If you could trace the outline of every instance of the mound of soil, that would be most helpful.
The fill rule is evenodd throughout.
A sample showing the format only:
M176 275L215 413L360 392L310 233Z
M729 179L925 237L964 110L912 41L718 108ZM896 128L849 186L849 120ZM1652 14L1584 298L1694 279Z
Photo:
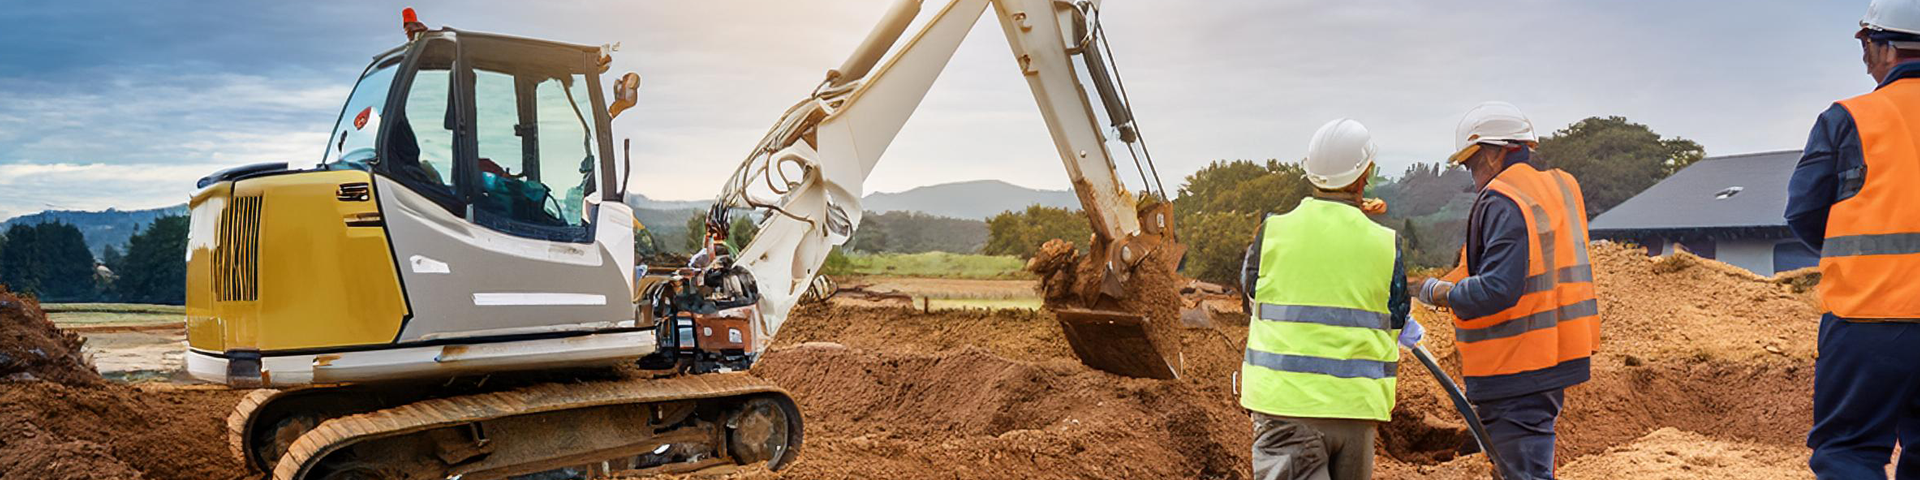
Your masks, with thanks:
M48 319L35 300L14 295L0 286L0 382L44 380L73 385L98 385L104 381L88 362L82 351L83 339L76 334L60 330Z
M0 480L27 479L81 480L86 479L207 479L236 478L242 469L226 450L224 419L242 392L192 389L162 385L138 387L104 381L81 354L82 338L53 326L36 302L0 291L0 378L0 467Z
M1731 441L1671 428L1663 428L1630 443L1565 464L1560 470L1560 477L1570 480L1628 478L1652 478L1678 480L1742 478L1755 479L1814 479L1806 466L1807 455L1804 450L1751 442Z
M863 351L834 344L812 343L772 351L754 367L756 374L776 381L794 393L806 415L809 439L801 461L780 476L787 478L1039 478L1070 473L1093 478L1239 478L1248 442L1237 433L1209 426L1247 422L1234 405L1217 398L1201 402L1185 383L1119 377L1091 370L1065 358L1036 363L1010 360L976 347L922 354Z
M985 349L998 356L1021 361L1072 360L1074 356L1052 316L1039 312L1020 309L984 310L979 309L923 311L917 307L862 307L827 303L798 306L775 340L774 348L813 342L834 342L863 350L881 352L925 352L951 350L970 346Z
M1164 381L1120 377L1084 367L1073 356L1048 312L959 310L813 305L797 309L753 372L791 390L805 415L807 434L800 460L778 474L750 466L730 478L1249 478L1251 428L1232 386L1242 358L1246 316L1231 299L1208 303L1215 319L1215 329L1178 329L1177 277L1161 271L1170 282L1140 293L1129 307L1168 327L1163 344L1180 353L1181 379ZM1805 448L1800 446L1810 415L1813 336L1818 312L1803 279L1765 279L1687 254L1653 259L1636 249L1602 243L1593 252L1603 317L1603 351L1594 358L1593 381L1569 390L1558 426L1563 479L1804 478ZM236 478L241 468L225 451L222 419L243 392L107 385L86 386L40 381L0 385L0 471L46 471L31 478ZM1408 355L1400 367L1398 403L1376 446L1376 479L1488 479L1485 456L1474 454L1464 425L1432 375ZM1456 377L1459 364L1447 315L1421 308L1414 315L1429 327L1428 346ZM1042 277L1057 282L1091 278L1075 258ZM9 343L25 322L5 313ZM50 327L33 338L68 339ZM1042 283L1050 296L1060 284Z
M220 389L199 389L161 385L139 387L114 384L91 386L73 386L50 382L15 382L0 387L0 443L0 473L16 470L37 479L137 478L160 479L231 479L242 475L242 467L226 449L224 418L245 392Z
M1736 267L1683 252L1660 257L1648 257L1641 248L1612 243L1594 244L1591 255L1602 314L1602 356L1637 357L1636 361L1657 358L1750 360L1772 356L1813 359L1820 312L1815 296L1807 288L1804 272L1776 282Z
M114 457L110 448L94 442L65 439L47 432L33 424L12 418L0 419L0 449L0 469L0 480L35 480L46 479L69 480L111 480L144 478L139 471Z

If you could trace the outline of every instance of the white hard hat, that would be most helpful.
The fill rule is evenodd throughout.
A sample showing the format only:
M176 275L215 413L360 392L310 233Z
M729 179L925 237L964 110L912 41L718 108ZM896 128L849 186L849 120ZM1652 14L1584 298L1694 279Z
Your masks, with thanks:
M1920 0L1873 0L1859 24L1864 30L1894 32L1920 36Z
M1515 106L1506 102L1490 101L1479 105L1468 111L1456 127L1456 153L1451 160L1455 164L1464 161L1469 148L1479 144L1511 145L1516 143L1530 145L1538 144L1538 140L1531 121Z
M1364 175L1373 162L1377 149L1367 128L1355 120L1343 118L1329 122L1316 131L1309 143L1307 156L1303 165L1308 181L1319 188L1331 190L1347 187Z

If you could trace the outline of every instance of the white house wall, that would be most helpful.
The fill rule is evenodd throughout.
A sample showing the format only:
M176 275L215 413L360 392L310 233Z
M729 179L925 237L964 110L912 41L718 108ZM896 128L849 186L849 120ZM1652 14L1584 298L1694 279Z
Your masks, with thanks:
M1770 276L1774 274L1773 254L1774 244L1780 241L1776 239L1759 240L1740 239L1736 240L1719 240L1716 245L1716 260L1743 268L1763 276Z

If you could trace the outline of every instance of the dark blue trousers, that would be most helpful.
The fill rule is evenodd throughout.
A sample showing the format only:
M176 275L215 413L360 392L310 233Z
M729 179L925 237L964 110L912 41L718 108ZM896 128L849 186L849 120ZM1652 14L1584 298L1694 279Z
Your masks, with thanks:
M1515 477L1508 480L1552 480L1554 467L1555 423L1564 403L1564 388L1513 397L1482 401L1474 406L1490 438L1491 447Z
M1821 321L1814 383L1813 424L1806 443L1813 449L1808 466L1820 480L1886 478L1885 469L1896 443L1904 445L1894 478L1920 480L1920 421L1920 325L1916 323L1861 323L1844 321L1828 313Z

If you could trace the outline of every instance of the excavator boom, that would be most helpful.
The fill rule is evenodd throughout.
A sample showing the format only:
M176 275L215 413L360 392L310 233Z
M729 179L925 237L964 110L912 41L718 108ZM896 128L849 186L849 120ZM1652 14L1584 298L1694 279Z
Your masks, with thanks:
M993 7L1020 71L1028 83L1077 196L1095 232L1089 255L1100 264L1099 293L1119 297L1136 266L1150 258L1173 267L1185 252L1175 238L1171 212L1164 201L1148 202L1135 198L1118 177L1105 128L1110 128L1131 150L1139 135L1131 112L1098 46L1097 0L952 0L942 7L883 64L880 60L922 10L922 0L899 0L841 68L832 70L812 95L789 110L730 178L718 200L721 205L770 210L755 239L736 256L760 285L760 313L753 336L762 342L772 338L833 247L844 244L860 223L864 181L945 68L957 48L988 8ZM1136 314L1106 310L1058 310L1057 314L1081 358L1092 366L1122 374L1166 378L1174 372L1153 348L1140 350L1147 320ZM1097 108L1080 76L1083 66L1102 102ZM1156 358L1151 368L1125 367L1143 358Z

